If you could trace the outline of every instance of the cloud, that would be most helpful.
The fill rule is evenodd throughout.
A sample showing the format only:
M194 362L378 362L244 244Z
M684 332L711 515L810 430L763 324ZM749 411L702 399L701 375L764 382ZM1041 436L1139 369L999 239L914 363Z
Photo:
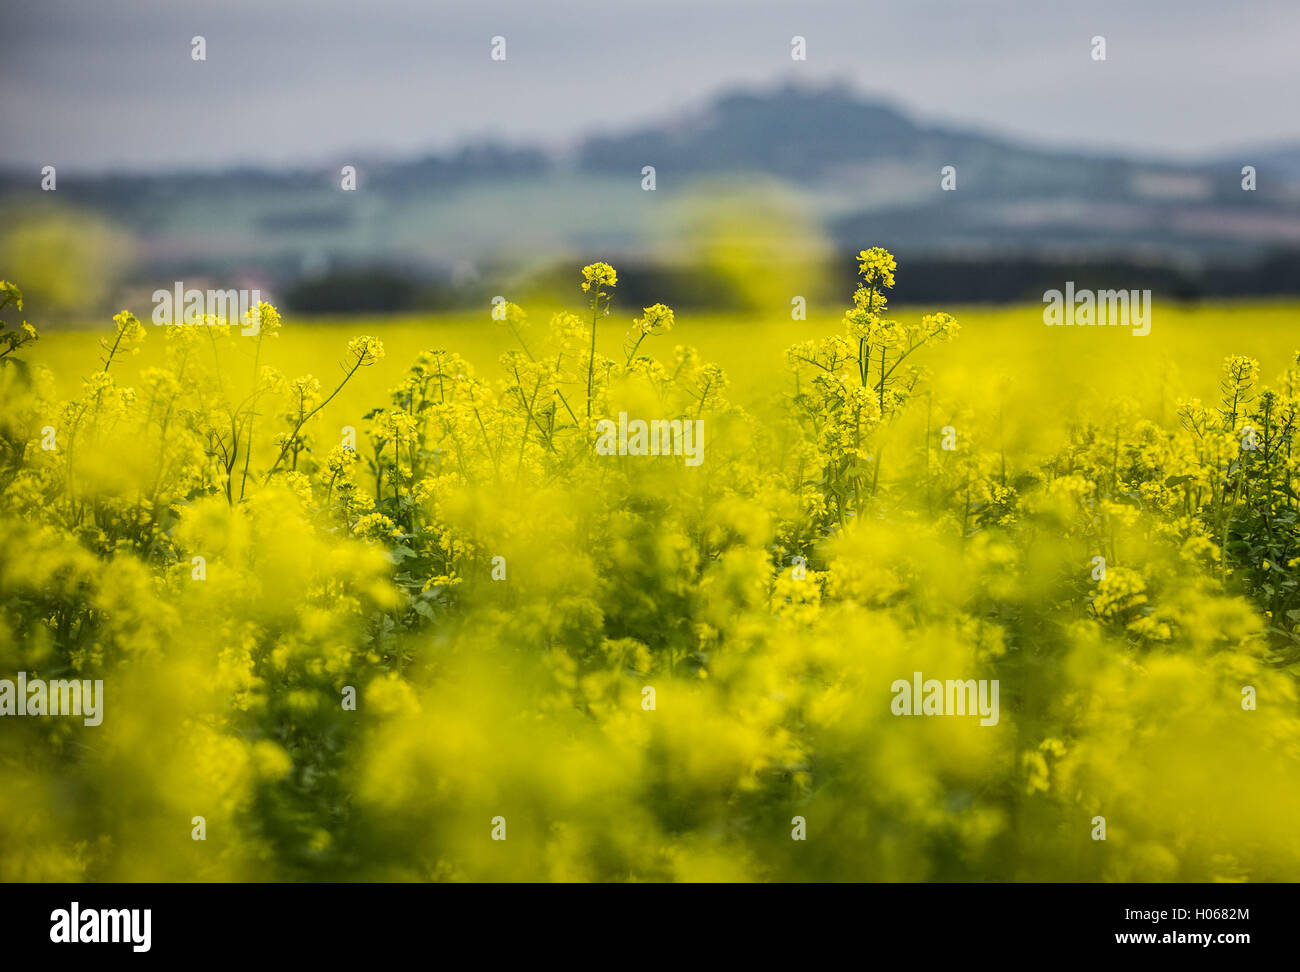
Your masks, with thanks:
M586 132L668 118L703 102L721 86L838 78L907 106L928 119L988 128L1029 140L1156 153L1201 153L1229 144L1271 142L1300 137L1300 120L1291 109L1300 81L1290 39L1300 34L1300 7L1286 1L1223 5L1201 0L1149 7L1109 0L1078 8L1009 2L854 5L816 0L798 6L776 0L672 0L616 5L588 0L539 4L519 0L443 5L421 0L200 0L180 6L160 0L120 0L95 4L49 0L5 7L0 15L1 162L25 165L53 162L83 168L229 164L241 160L301 165L363 150L409 154L482 137L560 145ZM1094 33L1108 38L1109 60L1097 65L1087 55ZM208 61L191 62L189 40L197 33L208 39ZM806 36L809 61L796 64L789 57L790 37ZM490 61L489 42L497 34L507 37L507 62Z

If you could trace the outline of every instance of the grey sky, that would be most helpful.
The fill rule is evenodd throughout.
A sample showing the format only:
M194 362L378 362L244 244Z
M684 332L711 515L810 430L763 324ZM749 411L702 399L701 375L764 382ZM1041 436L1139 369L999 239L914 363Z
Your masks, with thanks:
M1300 140L1300 3L1295 0L1059 0L895 0L883 3L843 0L472 0L0 0L0 163L88 168L332 162L358 151L409 155L482 136L562 147L583 133L671 118L697 106L723 86L840 78L869 95L883 96L923 119L993 130L1035 142L1159 154L1194 155L1236 146ZM1108 61L1095 64L1088 55L1093 34L1107 37ZM190 37L207 37L208 61L190 61ZM791 62L790 37L807 37L808 61ZM507 62L489 60L490 38L507 37Z

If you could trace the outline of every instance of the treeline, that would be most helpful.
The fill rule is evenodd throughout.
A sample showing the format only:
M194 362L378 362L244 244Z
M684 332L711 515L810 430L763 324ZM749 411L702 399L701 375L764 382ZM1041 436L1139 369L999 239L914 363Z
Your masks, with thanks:
M1051 260L1020 256L975 259L914 256L907 258L908 273L891 296L894 304L1039 302L1046 291L1061 288L1067 280L1090 289L1149 289L1160 299L1188 300L1226 298L1300 296L1300 250L1276 252L1252 261L1208 266L1143 263L1117 258L1088 261ZM291 281L282 291L285 308L302 313L328 314L433 311L486 307L499 293L514 300L561 299L573 289L572 271L567 262L504 285L500 276L485 272L472 282L458 282L414 269L383 266L344 267ZM678 308L726 311L756 309L744 288L699 267L619 261L619 301L629 308L661 301ZM852 260L838 260L806 288L793 283L791 296L802 295L812 304L840 300L853 291L857 264Z

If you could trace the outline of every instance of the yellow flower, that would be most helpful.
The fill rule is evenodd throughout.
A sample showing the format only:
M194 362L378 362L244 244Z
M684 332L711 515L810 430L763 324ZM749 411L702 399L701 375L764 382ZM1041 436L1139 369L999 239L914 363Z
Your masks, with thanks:
M671 330L675 321L673 309L661 303L657 303L651 306L643 308L643 317L635 320L636 327L647 336L652 336L662 334Z
M399 532L391 519L382 513L370 513L359 518L354 528L354 532L357 536L369 539L380 539L389 538Z
M336 445L328 454L326 460L326 467L332 474L337 475L345 474L357 462L359 457L354 449L348 449Z
M515 303L507 301L493 308L493 318L500 323L517 327L523 327L527 322L527 314L521 306Z
M360 366L367 366L373 364L384 356L385 352L382 342L378 338L366 335L356 337L349 341L348 348L349 353L356 357Z
M617 275L615 269L604 261L585 266L582 270L582 288L584 292L590 292L594 286L599 294L603 294L602 287L614 288L617 284Z
M1122 567L1111 567L1104 579L1099 582L1092 606L1096 616L1105 619L1114 619L1126 612L1142 606L1148 602L1147 587L1141 575L1130 569Z
M870 284L876 284L886 287L893 287L895 282L894 273L897 267L895 257L884 249L877 247L860 251L858 256L860 275Z
M112 354L122 352L136 353L140 345L145 339L147 333L137 318L130 312L125 310L114 316L115 332L114 341L101 340L101 346Z
M17 310L23 310L23 299L21 291L16 285L8 281L0 280L0 308L12 302Z
M259 324L259 332L266 332L276 336L281 328L281 317L277 308L264 301L259 303L256 309L248 313L250 317L256 312Z
M923 338L941 341L952 340L960 329L960 325L955 318L946 313L936 313L923 316L921 323L921 334Z

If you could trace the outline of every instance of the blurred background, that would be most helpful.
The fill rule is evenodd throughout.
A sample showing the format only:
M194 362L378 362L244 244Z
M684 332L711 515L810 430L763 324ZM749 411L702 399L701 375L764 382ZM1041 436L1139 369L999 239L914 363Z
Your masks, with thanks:
M74 326L124 306L145 317L154 289L185 285L258 288L287 310L320 314L405 312L486 306L497 293L521 302L572 293L575 264L607 259L620 269L620 301L743 310L845 300L852 289L856 250L881 244L899 256L898 302L1036 302L1050 286L1150 287L1170 299L1300 294L1300 73L1294 53L1300 6L1291 1L1154 3L875 3L657 0L653 4L478 2L299 0L107 0L95 3L6 2L0 23L0 274L24 287L31 319ZM357 191L341 189L343 166L355 166ZM55 167L56 190L42 190L42 167ZM940 188L944 166L955 167L955 191ZM655 166L655 191L643 189L643 166ZM1243 166L1255 166L1255 190L1243 190ZM204 37L206 60L192 59L193 37ZM1106 60L1094 60L1095 36L1105 37ZM793 38L803 38L806 60L792 58ZM496 37L504 38L504 61L491 57Z

